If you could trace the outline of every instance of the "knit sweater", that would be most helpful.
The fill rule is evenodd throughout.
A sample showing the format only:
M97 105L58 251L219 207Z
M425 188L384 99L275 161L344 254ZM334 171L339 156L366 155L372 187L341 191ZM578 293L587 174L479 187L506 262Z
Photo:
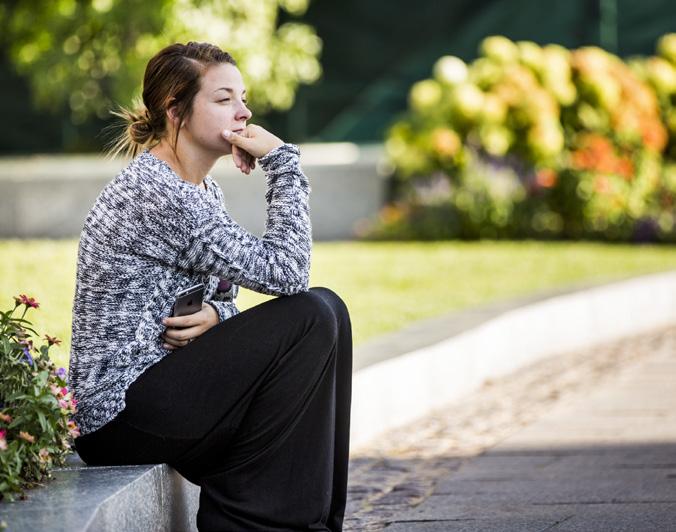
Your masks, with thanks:
M209 174L205 178L206 190L179 177L167 163L145 150L130 162L100 193L85 220L79 244L72 322L72 347L70 355L70 384L79 406L75 418L82 435L95 431L113 419L125 406L125 392L140 374L171 352L163 347L163 318L169 316L178 291L200 282L205 284L204 300L214 306L221 322L239 313L235 301L239 286L270 295L289 295L308 290L312 240L309 206L310 185L300 166L298 146L286 143L257 160L265 173L267 212L266 229L260 238L234 222L226 210L221 189Z

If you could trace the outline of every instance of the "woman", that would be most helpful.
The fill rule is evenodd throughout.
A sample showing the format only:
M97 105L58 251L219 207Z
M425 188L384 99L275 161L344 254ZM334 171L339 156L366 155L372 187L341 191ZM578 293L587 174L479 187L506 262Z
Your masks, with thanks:
M251 118L242 77L231 55L208 43L169 45L150 60L145 71L142 110L121 112L128 125L113 151L126 151L135 158L102 190L86 219L80 240L74 305L70 379L78 405L77 420L82 434L74 443L82 459L90 465L168 463L201 488L197 525L200 530L341 530L345 508L348 466L352 360L351 323L346 305L333 291L322 287L308 288L312 241L308 199L311 188L299 165L299 148L246 121ZM219 157L230 153L238 169L248 175L258 161L266 176L267 224L262 238L249 233L231 219L223 205L222 191L208 173ZM203 309L188 316L170 317L176 293L199 282L205 284ZM262 293L281 296L240 313L234 303L239 285Z

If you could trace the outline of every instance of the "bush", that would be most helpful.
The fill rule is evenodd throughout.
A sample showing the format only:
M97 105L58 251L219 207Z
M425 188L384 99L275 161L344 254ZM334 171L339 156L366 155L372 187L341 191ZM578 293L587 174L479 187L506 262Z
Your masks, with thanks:
M80 433L71 418L75 411L76 402L67 388L67 377L65 369L56 367L50 360L48 352L51 346L61 342L56 338L45 335L46 346L34 347L31 333L36 335L25 315L29 309L37 309L40 305L32 298L22 295L15 298L14 309L0 313L0 373L2 380L0 391L0 499L12 499L17 495L23 497L25 488L33 487L50 476L50 469L55 466L63 465L70 448L71 439ZM21 307L23 312L20 318L13 315Z
M392 237L402 233L468 238L493 237L599 238L611 240L676 240L674 215L676 147L676 33L661 38L657 46L660 56L626 62L599 48L590 46L571 51L557 45L540 46L529 41L513 42L502 36L487 37L481 44L481 56L468 66L457 57L445 56L436 61L433 77L416 83L410 88L408 113L390 127L385 143L386 152L395 169L398 188L404 191L395 208L399 213L395 229L387 213L360 227L364 238ZM446 194L434 201L419 199L416 189L421 182L433 182L447 180ZM448 212L441 220L450 223L445 229L431 228L427 217L420 214L423 209ZM513 175L491 175L500 165L510 167Z

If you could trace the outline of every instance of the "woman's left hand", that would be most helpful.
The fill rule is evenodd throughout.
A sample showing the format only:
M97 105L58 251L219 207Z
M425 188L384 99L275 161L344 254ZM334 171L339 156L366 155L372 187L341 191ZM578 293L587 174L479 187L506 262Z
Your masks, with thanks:
M210 304L203 302L201 310L195 313L189 315L177 317L168 317L163 319L163 324L168 327L161 336L165 342L163 347L167 349L172 350L182 347L208 330L212 327L218 324L220 320L217 312Z

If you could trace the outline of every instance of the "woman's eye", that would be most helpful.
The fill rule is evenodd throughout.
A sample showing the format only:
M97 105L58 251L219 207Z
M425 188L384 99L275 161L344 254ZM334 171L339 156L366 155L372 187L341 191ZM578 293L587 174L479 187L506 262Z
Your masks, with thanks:
M225 99L223 99L218 101L219 103L222 102L226 102L231 100L228 98Z

